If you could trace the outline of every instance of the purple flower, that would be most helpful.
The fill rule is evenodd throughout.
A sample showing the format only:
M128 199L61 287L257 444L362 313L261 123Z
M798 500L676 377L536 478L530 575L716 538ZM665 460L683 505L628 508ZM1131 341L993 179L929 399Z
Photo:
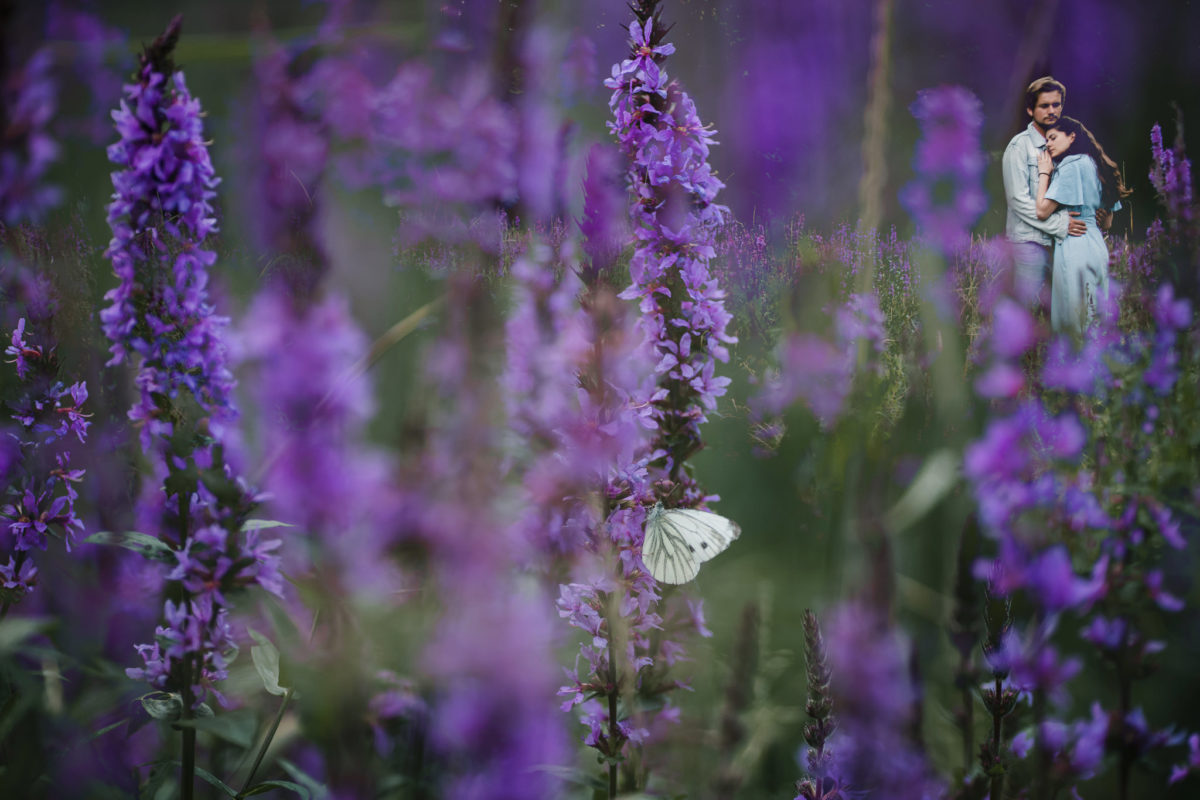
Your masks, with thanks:
M59 148L49 132L48 127L57 110L57 85L51 75L52 57L48 47L36 51L25 65L12 75L7 75L0 92L0 103L6 128L0 135L0 221L8 225L40 220L48 210L59 202L62 194L58 188L44 185L43 180L50 165L57 160Z
M13 304L31 317L22 316L17 323L5 355L11 355L20 388L12 396L0 398L18 427L0 427L0 479L5 487L0 496L0 560L3 582L0 599L5 608L20 600L34 588L38 575L31 551L47 549L50 536L62 539L68 552L84 524L76 513L77 485L83 480L84 470L71 468L68 434L81 444L86 441L90 415L82 409L88 395L84 382L67 387L59 381L55 342L51 338L50 313L19 302ZM0 293L8 294L8 286L0 286Z
M167 603L156 643L137 646L145 666L126 672L163 690L179 693L196 708L226 675L226 665L236 650L227 620L229 592L255 584L278 594L282 587L275 541L261 541L256 531L243 532L243 524L259 498L226 460L226 447L236 442L231 426L236 414L231 398L234 382L226 363L226 346L220 333L227 321L216 316L207 296L208 269L216 255L203 247L206 237L215 230L211 202L217 182L203 135L200 105L188 92L182 73L174 71L170 56L180 33L178 16L142 56L136 83L127 85L120 109L112 114L121 139L109 148L115 192L107 211L113 238L107 251L120 283L105 296L113 303L100 313L104 331L112 343L113 363L136 361L139 396L128 416L141 426L141 441L151 458L151 475L163 484L161 492L148 481L138 516L173 550L176 563L166 579L176 582L182 596ZM181 425L191 446L168 442ZM188 413L187 397L194 399L204 419Z
M838 608L823 626L832 676L833 705L838 728L826 745L830 753L830 765L822 777L834 778L837 784L849 787L849 794L885 792L888 796L918 799L939 796L941 787L924 755L911 745L908 732L914 710L918 705L917 688L908 668L908 645L877 612L860 604L847 604Z
M202 243L216 229L211 203L217 183L203 134L201 107L188 91L182 73L164 74L153 60L144 57L137 83L127 84L120 109L112 114L122 139L109 148L109 159L120 168L112 175L115 191L107 213L114 236L106 252L121 283L104 295L112 304L100 313L105 335L111 340L112 365L136 357L140 363L139 401L130 412L131 419L143 426L143 444L147 446L152 432L171 432L156 395L174 400L182 389L194 397L216 423L231 421L235 414L231 396L234 381L227 367L221 331L228 321L216 315L207 297L208 270L217 256Z
M314 84L326 86L325 119L330 128L360 146L338 161L342 175L353 184L379 186L389 204L405 207L407 212L400 235L404 242L414 242L430 233L449 240L464 238L464 227L456 208L475 214L487 202L513 203L518 197L514 154L519 143L517 126L512 110L493 96L490 78L482 70L468 65L451 77L446 89L429 65L414 61L402 64L388 83L376 89L354 67L343 61L328 59L313 73Z
M612 268L629 238L627 219L628 215L624 189L620 182L622 169L619 163L619 154L609 145L597 143L589 149L584 184L584 202L583 217L577 224L583 236L583 249L588 258L586 267L587 283L593 283Z
M191 674L190 692L198 706L211 690L223 705L228 703L215 686L228 677L227 668L238 650L227 620L227 611L214 603L212 596L207 594L186 602L177 604L167 599L164 610L165 625L156 628L156 642L136 646L144 667L126 669L126 673L131 679L142 680L163 691L179 691L184 685L184 664L189 657L200 667Z
M921 90L910 109L921 124L922 134L914 158L915 178L901 193L902 200L921 228L945 254L967 244L969 229L986 208L986 199L981 186L984 162L979 140L982 123L982 105L973 93L960 86L945 86L934 89Z
M1185 157L1181 140L1172 148L1165 148L1163 141L1161 127L1156 123L1151 129L1152 164L1149 176L1162 203L1166 209L1169 224L1174 227L1182 223L1190 222L1194 213L1192 199L1191 164L1189 159Z
M1187 738L1188 748L1188 757L1186 763L1173 766L1169 781L1172 785L1186 777L1193 771L1200 771L1200 734L1193 733Z
M882 368L877 357L886 348L886 335L883 325L883 317L876 296L852 294L843 305L833 311L836 340L831 343L813 334L793 334L783 341L779 348L779 372L767 377L765 388L757 400L760 410L777 415L798 398L804 402L827 430L843 415L857 373L877 372ZM870 345L868 361L859 366L859 343Z
M1082 662L1076 658L1060 658L1056 649L1047 643L1049 632L1046 625L1034 626L1024 637L1013 630L1004 636L998 649L989 653L988 660L993 670L1007 671L1014 685L1025 691L1043 691L1060 705L1065 703L1068 696L1065 689L1067 683L1082 670Z
M26 321L23 316L19 321L11 336L11 343L5 350L5 354L13 356L13 360L8 363L14 363L19 379L24 380L31 369L30 361L41 361L45 356L41 346L30 346L24 337Z
M253 166L253 197L257 220L256 243L265 252L296 257L303 263L285 265L286 277L299 291L310 292L327 268L316 222L320 209L320 185L329 156L330 144L327 124L321 117L317 101L321 86L313 79L321 73L321 61L310 70L296 76L303 53L290 53L281 46L270 42L266 52L254 62L256 92L254 150L250 156Z
M1015 359L1023 355L1038 342L1039 336L1037 328L1031 315L1024 306L1006 297L1001 297L992 308L992 327L989 339L993 352L1001 359Z

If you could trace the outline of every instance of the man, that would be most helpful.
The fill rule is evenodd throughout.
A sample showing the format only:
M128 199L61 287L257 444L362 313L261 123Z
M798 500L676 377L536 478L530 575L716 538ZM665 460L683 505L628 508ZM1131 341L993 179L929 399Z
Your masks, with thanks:
M1079 214L1062 208L1043 221L1037 218L1035 200L1038 184L1038 156L1046 147L1045 135L1048 128L1061 118L1065 96L1065 87L1049 75L1033 81L1025 91L1025 108L1031 120L1027 127L1012 138L1003 154L1002 167L1007 206L1006 234L1013 247L1018 289L1030 302L1036 303L1051 269L1054 241L1067 235L1082 236L1086 230L1086 222L1075 218ZM1097 224L1106 230L1110 219L1097 213Z

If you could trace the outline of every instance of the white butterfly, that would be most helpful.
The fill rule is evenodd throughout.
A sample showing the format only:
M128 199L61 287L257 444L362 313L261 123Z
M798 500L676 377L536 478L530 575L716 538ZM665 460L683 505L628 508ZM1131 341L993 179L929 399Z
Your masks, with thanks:
M642 558L650 574L659 582L669 584L684 584L695 578L702 563L724 551L740 533L740 527L732 521L714 513L692 509L673 509L665 510L660 502L649 511L646 519Z

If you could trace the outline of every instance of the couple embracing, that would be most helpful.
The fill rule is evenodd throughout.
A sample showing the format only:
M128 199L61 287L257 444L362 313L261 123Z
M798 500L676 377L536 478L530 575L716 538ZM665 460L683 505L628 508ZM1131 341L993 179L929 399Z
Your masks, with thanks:
M1049 76L1033 81L1025 92L1025 108L1031 120L1026 128L1012 138L1003 156L1002 166L1007 206L1006 233L1013 246L1017 278L1027 296L1039 296L1047 273L1051 275L1051 323L1054 330L1082 335L1108 294L1108 250L1101 232L1109 227L1112 212L1120 209L1120 199L1129 194L1114 163L1087 128L1077 120L1062 114L1067 89Z

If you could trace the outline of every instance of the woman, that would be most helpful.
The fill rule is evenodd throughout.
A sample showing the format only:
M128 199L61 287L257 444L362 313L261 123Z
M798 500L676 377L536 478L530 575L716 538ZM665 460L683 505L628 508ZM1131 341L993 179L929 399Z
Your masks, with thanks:
M1087 226L1086 234L1058 240L1054 250L1051 295L1051 322L1054 331L1070 331L1080 335L1095 316L1099 302L1108 295L1108 250L1096 220L1096 209L1119 210L1119 199L1131 193L1123 184L1117 166L1105 153L1090 131L1074 118L1064 116L1046 128L1046 147L1039 156L1039 179L1036 206L1038 219L1047 219L1060 205L1078 213Z

